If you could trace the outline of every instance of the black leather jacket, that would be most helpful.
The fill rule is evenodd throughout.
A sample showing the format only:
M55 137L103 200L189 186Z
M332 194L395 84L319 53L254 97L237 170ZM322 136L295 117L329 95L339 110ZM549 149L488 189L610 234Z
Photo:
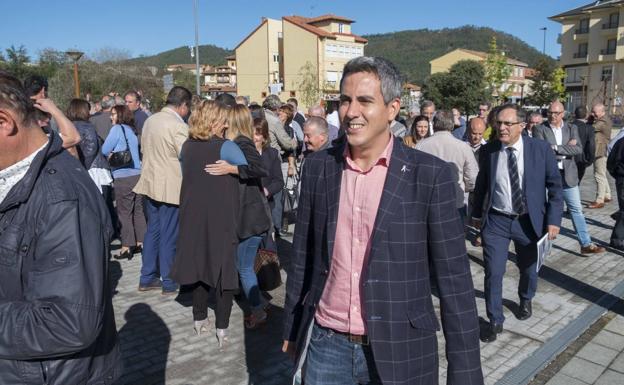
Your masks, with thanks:
M60 137L52 133L47 146L35 157L25 177L14 186L0 205L0 384L112 384L121 374L119 350L107 270L111 227L105 204L95 185L79 162L63 149Z

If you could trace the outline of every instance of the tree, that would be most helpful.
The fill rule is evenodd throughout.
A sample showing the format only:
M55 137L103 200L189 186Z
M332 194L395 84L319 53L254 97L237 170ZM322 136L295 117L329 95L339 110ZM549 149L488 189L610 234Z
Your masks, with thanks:
M491 95L496 97L497 101L503 101L511 94L511 90L510 86L505 84L511 73L511 68L507 63L507 58L497 47L496 37L494 36L490 39L488 54L484 63L485 71L485 80Z
M423 94L425 99L432 100L439 108L449 110L453 108L458 108L462 113L470 114L476 112L479 103L488 99L488 91L484 79L484 69L482 64L476 61L470 60L463 60L456 63L445 73L437 73L433 75L428 79L423 88Z
M131 54L129 50L120 48L112 47L103 47L94 51L91 56L94 61L98 63L117 62L127 60L131 58Z
M549 62L541 59L535 67L535 75L533 79L532 89L527 98L527 103L539 106L544 106L556 99L565 99L566 97L565 87L563 83L565 76L565 71L561 68L557 68Z
M6 49L7 61L4 67L11 73L15 76L20 79L24 78L33 72L32 69L27 67L26 65L30 60L25 47L21 45L17 48L12 44L11 47Z
M317 68L312 63L308 61L301 68L298 74L301 80L300 80L298 88L300 93L300 103L304 106L312 106L318 103L321 98L321 93Z

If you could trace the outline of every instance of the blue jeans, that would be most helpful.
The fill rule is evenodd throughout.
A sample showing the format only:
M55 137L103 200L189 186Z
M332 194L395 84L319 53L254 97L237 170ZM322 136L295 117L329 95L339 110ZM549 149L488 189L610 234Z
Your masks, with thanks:
M257 278L254 269L254 263L258 248L262 240L262 236L252 236L239 242L237 253L237 266L244 293L253 310L263 306L264 302L262 299L258 285Z
M509 244L513 240L515 245L517 265L520 272L520 278L518 288L518 295L520 299L531 300L536 293L538 276L536 270L537 253L536 242L538 238L533 229L528 214L515 219L490 211L488 214L487 221L481 231L484 249L485 274L484 279L484 289L487 315L490 321L502 325L505 319L503 312L503 282L509 250Z
M572 218L573 225L577 234L578 241L582 247L589 246L591 243L591 238L587 230L587 227L584 215L582 211L581 201L579 187L569 187L563 188L563 197Z
M146 197L144 204L144 208L148 218L147 225L147 230L144 239L142 255L142 263L140 281L140 285L147 285L162 277L162 286L163 290L168 291L177 289L178 285L170 277L170 272L173 261L175 257L178 234L178 214L179 210L178 206L155 201Z
M350 342L346 336L338 334L331 330L314 323L311 335L310 343L308 347L304 378L304 384L309 385L337 385L358 384L381 385L382 383L377 372L371 347Z

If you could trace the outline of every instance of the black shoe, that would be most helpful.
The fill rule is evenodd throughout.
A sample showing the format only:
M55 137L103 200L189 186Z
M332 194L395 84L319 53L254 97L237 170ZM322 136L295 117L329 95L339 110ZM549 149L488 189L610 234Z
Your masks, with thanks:
M113 258L117 260L127 259L130 260L133 256L133 254L130 249L129 249L117 255L114 255Z
M524 300L520 300L519 308L517 316L517 319L521 320L525 320L531 317L532 315L532 309L531 300Z
M131 250L132 254L137 254L142 253L142 246L138 245L136 246L131 247Z
M502 333L503 329L503 325L502 324L490 323L489 327L485 330L483 336L482 334L481 340L482 342L487 343L495 341L497 338L497 334L498 334Z
M143 291L157 290L162 288L162 282L158 279L156 279L148 284L144 285L139 284L138 291L145 292Z

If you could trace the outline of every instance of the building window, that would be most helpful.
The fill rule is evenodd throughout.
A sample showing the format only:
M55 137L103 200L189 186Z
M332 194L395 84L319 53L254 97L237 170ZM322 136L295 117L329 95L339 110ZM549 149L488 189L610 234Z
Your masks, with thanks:
M584 18L586 19L581 19L579 23L579 28L574 32L577 34L585 34L589 33L589 18Z
M609 39L607 42L607 48L601 52L602 54L609 55L615 54L616 51L617 41L616 39Z
M574 54L574 58L583 58L587 57L588 45L587 43L582 43L580 44L579 44L577 53Z
M340 33L344 33L344 24L340 23L338 25L338 32Z
M608 27L611 28L617 28L619 24L619 12L615 13L610 14L609 19Z
M290 91L290 97L296 97L296 91Z
M279 54L273 54L273 61L277 63L281 62L280 61L280 57Z
M278 38L283 38L283 32L278 32Z
M261 95L262 98L266 98L267 96L267 92L262 92Z
M612 77L612 68L611 66L607 66L602 68L601 79L601 81L610 81Z
M566 83L578 83L582 82L582 77L584 72L585 71L581 68L575 67L577 68L568 68L566 71Z

